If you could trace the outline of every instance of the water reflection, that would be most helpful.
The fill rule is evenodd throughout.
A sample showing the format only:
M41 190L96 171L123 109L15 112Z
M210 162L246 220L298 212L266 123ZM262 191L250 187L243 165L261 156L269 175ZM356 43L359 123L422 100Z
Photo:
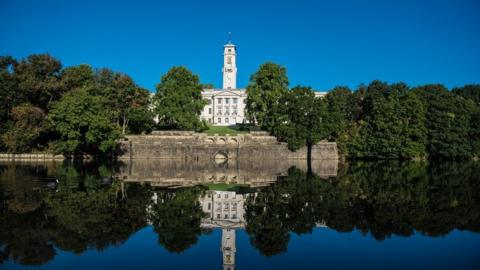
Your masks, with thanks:
M443 236L455 229L478 233L480 229L480 166L478 162L430 164L422 163L365 163L345 164L337 168L336 164L318 164L312 167L315 174L306 174L306 167L298 164L234 162L225 164L205 163L141 162L132 163L98 164L70 164L50 163L34 164L4 163L0 165L0 260L2 264L10 261L24 265L41 265L54 260L58 250L81 254L88 250L103 250L108 247L121 245L132 235L146 226L152 226L160 245L171 253L182 253L197 243L201 235L208 235L215 229L222 229L221 246L224 269L234 269L236 261L236 235L239 230L245 230L253 247L266 257L286 253L293 233L298 235L309 234L317 227L325 226L338 232L349 232L357 230L380 241L395 235L407 237L417 233L431 237Z

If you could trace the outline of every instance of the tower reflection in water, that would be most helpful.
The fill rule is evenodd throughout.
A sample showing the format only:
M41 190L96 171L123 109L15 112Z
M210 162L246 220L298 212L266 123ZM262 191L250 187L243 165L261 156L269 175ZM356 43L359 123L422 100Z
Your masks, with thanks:
M173 188L173 189L200 185L209 187L199 198L199 204L205 216L201 221L201 228L206 230L213 229L222 229L221 248L224 269L233 270L235 266L236 244L236 229L245 229L246 224L245 217L245 203L248 198L257 196L256 189L268 186L276 181L278 177L288 175L289 168L294 167L306 172L308 167L305 161L267 160L260 161L256 160L228 160L220 165L214 161L181 162L168 160L133 160L125 163L118 176L125 182L133 182L147 184L153 187ZM317 160L312 163L312 172L321 177L337 176L338 160ZM155 204L159 202L155 191L152 200ZM316 226L324 226L322 222Z
M369 248L352 246L351 250L365 254L354 263L370 262L379 258L375 251L384 250L395 265L404 264L405 268L415 268L421 255L423 263L435 262L445 268L469 269L478 260L472 245L478 243L480 228L480 183L479 179L480 166L479 162L451 162L437 163L415 162L367 162L343 163L338 172L336 163L326 161L312 166L313 175L306 173L306 164L289 164L283 161L267 162L230 161L219 165L212 163L138 160L132 163L113 164L36 162L0 162L0 266L44 265L48 268L57 268L74 252L85 263L97 264L119 250L139 250L134 235L148 235L147 241L141 242L142 248L155 247L143 263L144 269L156 263L160 255L167 261L180 267L203 264L203 269L211 269L213 264L229 269L254 263L262 268L287 267L282 261L292 259L304 261L304 266L316 266L319 259L304 246L305 253L289 252L290 248L302 248L294 234L314 243L318 249L331 255L333 269L344 255L343 248L331 249L336 242L346 237L355 243L369 244ZM413 247L428 245L428 251L416 250L414 256L398 257L399 249L407 256ZM199 239L213 239L209 235L213 229L219 233L222 229L222 237L212 242L208 240L198 243ZM314 237L319 234L327 233L333 237L330 243ZM120 268L135 257L124 256L116 262ZM376 269L387 269L391 264L378 260ZM205 252L215 254L216 259L201 257ZM156 249L157 245L149 246L156 237L162 249ZM315 230L316 227L327 225L329 230ZM79 264L68 269L83 269L84 264ZM349 263L337 268L352 269ZM246 236L250 244L243 245ZM251 247L259 253L250 253ZM450 250L455 245L462 248ZM264 256L276 258L264 260Z

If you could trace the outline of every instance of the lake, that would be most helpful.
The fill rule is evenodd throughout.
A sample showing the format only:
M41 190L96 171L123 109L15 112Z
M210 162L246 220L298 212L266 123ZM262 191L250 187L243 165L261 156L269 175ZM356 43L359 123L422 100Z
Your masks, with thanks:
M261 162L244 160L219 162L209 161L190 162L159 160L137 160L130 162L85 163L59 162L0 162L0 269L7 269L201 269L480 269L480 162L437 163L417 162L357 162L315 161L310 167L299 161L295 162L274 160Z

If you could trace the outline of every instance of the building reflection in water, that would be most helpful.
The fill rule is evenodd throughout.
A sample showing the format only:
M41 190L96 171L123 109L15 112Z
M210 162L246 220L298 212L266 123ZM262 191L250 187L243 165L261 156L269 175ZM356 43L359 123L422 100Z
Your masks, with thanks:
M223 263L224 269L234 269L235 263L235 259L236 245L235 241L236 237L236 229L245 227L244 208L244 204L247 197L254 195L254 193L246 194L238 194L234 191L227 191L209 190L199 200L203 212L207 213L207 217L202 220L201 227L204 229L209 229L218 228L222 229L221 252L222 250Z
M308 168L306 161L298 160L265 160L261 162L257 160L229 160L220 164L214 161L183 162L158 159L160 160L132 160L124 163L118 176L124 182L133 182L146 183L153 187L176 188L189 187L199 185L206 185L210 188L199 199L200 207L207 216L201 220L201 229L222 229L221 248L224 270L231 270L235 269L236 237L236 229L245 229L245 203L248 197L257 195L251 189L265 187L275 182L279 176L287 176L289 168L294 167L306 172ZM326 178L337 174L338 160L317 160L312 163L311 169L317 176ZM248 188L248 192L239 192L239 187ZM158 203L156 193L154 193L153 202ZM316 226L325 226L322 222Z
M232 269L240 263L235 244L238 229L244 230L248 236L251 246L265 256L274 256L287 252L291 233L301 235L311 233L315 227L328 225L331 230L341 233L357 231L368 238L383 241L395 236L407 237L419 235L408 240L412 245L426 237L443 238L455 230L455 235L438 241L445 243L455 238L458 244L480 232L479 162L428 163L422 162L359 162L342 165L337 177L328 177L336 174L337 165L328 161L311 166L315 175L306 173L305 164L289 164L283 161L267 162L230 161L222 164L139 160L130 163L97 164L93 163L17 162L0 163L0 264L37 265L61 262L70 251L80 255L88 251L102 252L112 246L139 249L126 242L130 237L148 225L152 226L151 236L157 236L159 245L169 252L178 254L197 244L199 237L215 228L222 230L221 242L210 248L212 252L222 252L224 269ZM395 240L390 243L404 246L405 240ZM434 260L437 253L431 253L427 258ZM151 263L158 262L158 257L152 256ZM88 262L90 255L81 258ZM462 254L469 250L461 249Z

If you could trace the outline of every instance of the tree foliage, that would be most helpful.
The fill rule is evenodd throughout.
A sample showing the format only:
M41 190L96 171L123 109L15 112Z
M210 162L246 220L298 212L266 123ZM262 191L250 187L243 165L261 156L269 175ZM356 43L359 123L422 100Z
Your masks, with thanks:
M24 98L24 101L47 111L51 102L58 100L65 91L60 85L62 64L59 60L47 54L33 54L15 64L14 74L18 90Z
M27 104L18 106L12 108L11 115L14 125L3 136L3 141L8 151L13 153L26 152L30 151L36 147L37 147L38 140L45 124L46 115L42 109Z
M184 130L190 130L201 131L207 128L206 122L200 120L199 116L203 108L206 104L201 95L202 89L198 76L194 74L185 67L172 67L166 74L162 76L161 81L156 87L157 91L155 98L155 112L159 118L160 125L170 128Z
M55 122L43 120L48 116L53 104L59 102L64 96L76 91L86 91L89 95L98 97L101 101L103 111L108 112L108 120L111 124L120 126L123 134L150 132L154 125L152 112L150 108L150 92L140 87L127 75L106 69L95 70L85 64L63 68L61 62L48 54L35 54L19 61L9 56L0 56L0 150L19 153L37 151L54 151L53 146L60 145L62 152L71 152L76 148L71 140L67 142L62 140L67 138L66 133L75 134L84 131L72 130L59 132L59 128L51 125ZM110 140L118 135L112 134L96 135L92 137L102 137L109 141L101 142L92 138L90 142L76 142L85 145L90 144L94 141L99 145L99 149L112 149ZM100 129L104 132L118 132L107 127L106 121ZM82 149L91 153L97 152L92 149ZM63 112L68 113L70 108L65 107ZM102 112L98 118L105 118ZM100 122L91 120L91 124ZM79 128L72 124L71 128ZM80 140L87 139L80 136ZM28 120L28 125L23 124ZM100 111L100 107L94 109Z
M155 231L158 235L159 244L165 247L169 252L180 253L196 243L202 231L200 227L201 220L205 215L200 206L198 200L202 190L198 187L193 188L177 190L158 190L156 193L156 199L153 203L149 212L149 219L152 223Z
M418 87L413 90L416 95L421 98L427 109L426 114L426 120L425 124L428 136L427 147L429 155L434 158L468 158L474 155L474 144L478 142L479 137L471 137L474 133L471 129L474 124L472 123L473 115L477 109L472 101L469 101L448 91L443 85L425 85L427 86Z
M412 93L408 91L408 87L404 84L394 84L390 85L379 81L374 81L367 88L362 104L362 117L359 121L358 131L349 143L349 156L361 158L372 158L401 159L419 157L425 156L425 142L426 138L425 121L425 108L421 101Z
M325 101L319 98L315 98L313 91L310 87L297 86L283 95L279 100L279 104L274 107L274 114L279 115L275 123L272 128L272 132L279 140L287 142L290 150L296 150L306 145L310 147L315 143L328 136L330 125L326 122L327 118L327 110Z
M77 90L64 95L60 101L54 103L50 112L49 118L56 131L60 134L61 140L58 144L58 150L63 153L68 155L89 154L104 154L111 153L116 149L117 141L120 137L120 131L118 126L114 124L111 120L114 115L112 111L105 109L107 101L104 97L91 95L85 90Z
M278 106L279 99L288 91L288 86L289 84L285 68L277 64L270 62L268 62L261 65L258 70L251 76L249 85L246 90L247 95L246 102L246 116L250 123L257 124L263 128L270 131L277 121L278 116L275 112L275 107Z

